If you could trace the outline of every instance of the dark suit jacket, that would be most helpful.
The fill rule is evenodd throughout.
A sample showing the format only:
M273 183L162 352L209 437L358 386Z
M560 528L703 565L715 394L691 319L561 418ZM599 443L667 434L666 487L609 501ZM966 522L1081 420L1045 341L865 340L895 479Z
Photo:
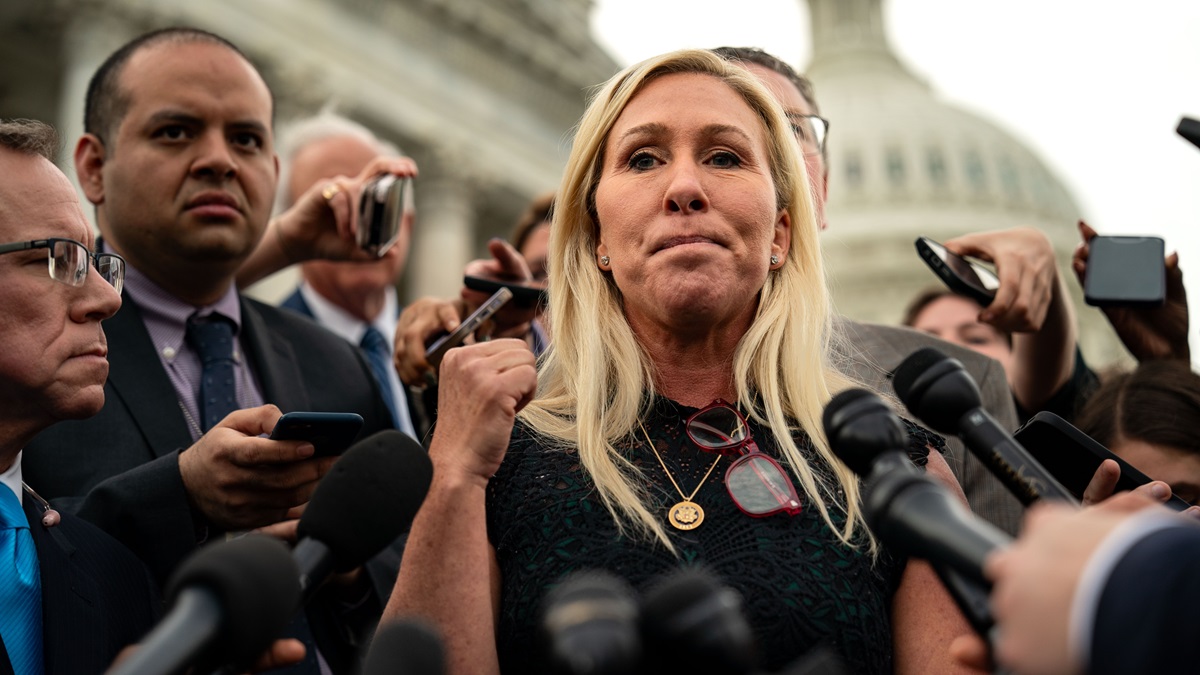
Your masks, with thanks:
M153 626L161 609L158 592L145 567L137 557L107 534L81 519L63 512L61 523L48 528L41 524L42 510L33 499L26 496L23 503L37 551L42 589L44 668L46 675L70 675L105 672L121 649L140 640ZM6 657L0 669L8 666Z
M26 478L60 509L75 512L120 540L144 561L160 585L180 561L195 550L206 525L192 510L178 468L179 453L193 443L173 387L160 362L135 302L125 293L122 309L104 324L109 346L110 375L105 387L106 401L101 413L87 420L61 422L41 433L24 451L23 467ZM356 348L308 319L243 297L241 301L243 343L266 400L284 411L343 411L359 413L365 420L360 438L393 426L369 368ZM328 641L322 635L345 632L343 621L355 622L354 633L378 617L380 596L375 593L350 616L330 608L318 618L315 604L307 611L313 631L336 672L348 672L349 667L338 667L354 657L358 645ZM316 672L312 653L299 672Z
M1196 672L1200 667L1200 637L1195 617L1200 601L1200 575L1196 574L1195 561L1200 559L1200 527L1181 521L1180 525L1155 531L1133 545L1113 568L1100 596L1091 638L1090 665L1087 672L1097 675L1132 673L1175 673Z
M409 415L418 439L428 448L433 424L432 412L436 410L436 387L428 387L419 392L415 392L409 387L404 387L405 403L408 407ZM278 306L291 310L316 321L315 315L298 288Z
M23 466L28 482L61 509L74 512L109 532L142 558L161 584L180 560L196 549L198 527L204 525L193 513L179 473L178 454L193 443L173 387L161 365L135 302L125 293L122 309L104 324L109 346L110 375L105 387L106 402L100 414L86 420L60 422L38 435L24 450ZM354 347L309 320L247 298L241 298L242 335L250 361L261 385L264 399L284 411L349 411L364 417L363 437L392 426L390 415L381 398L370 370Z
M903 327L853 322L845 317L837 319L838 333L844 337L841 370L871 388L895 398L891 380L893 372L910 354L924 347L933 347L962 362L968 372L980 387L984 408L1005 428L1015 431L1018 422L1011 392L1002 366L994 360L978 353L949 343L928 334ZM1011 535L1019 530L1023 509L1022 505L982 463L966 449L957 437L951 436L947 439L947 461L962 487L973 511Z

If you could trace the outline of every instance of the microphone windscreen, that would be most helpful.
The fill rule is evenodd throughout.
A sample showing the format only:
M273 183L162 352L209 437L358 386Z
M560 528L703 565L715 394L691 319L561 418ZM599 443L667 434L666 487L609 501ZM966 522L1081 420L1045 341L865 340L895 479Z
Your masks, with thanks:
M913 393L913 386L918 378L936 364L949 358L943 353L932 347L925 347L911 354L898 366L894 374L893 386L899 398L911 408L910 398Z
M566 675L619 675L635 671L641 657L642 648L638 627L638 606L633 589L622 579L602 570L584 570L572 573L545 595L542 611L542 627L546 642L546 661L550 672Z
M741 609L741 599L737 592L725 586L710 572L702 568L690 568L679 571L646 592L642 607L643 640L650 665L649 672L685 672L695 675L735 675L752 672L756 657L752 631Z
M1181 118L1176 130L1178 134L1196 146L1200 148L1200 121L1186 116Z
M280 635L299 603L300 597L299 572L288 548L281 540L257 535L249 535L204 547L183 562L168 582L166 597L169 605L173 603L181 591L187 588L204 588L214 595L222 609L223 622L218 636L212 643L212 651L206 655L206 661L221 663L245 663L250 661Z
M297 532L299 538L311 537L325 544L333 554L335 571L344 572L357 568L408 530L428 491L432 476L432 465L424 448L415 440L399 431L385 430L360 441L344 453L321 480L299 522Z
M884 452L905 450L907 442L906 431L889 406L875 393L861 388L840 392L826 406L823 413L823 427L832 450L852 471L861 476L867 475L876 459Z
M362 675L442 675L446 672L443 645L435 629L422 622L407 619L386 623L378 629L365 659Z

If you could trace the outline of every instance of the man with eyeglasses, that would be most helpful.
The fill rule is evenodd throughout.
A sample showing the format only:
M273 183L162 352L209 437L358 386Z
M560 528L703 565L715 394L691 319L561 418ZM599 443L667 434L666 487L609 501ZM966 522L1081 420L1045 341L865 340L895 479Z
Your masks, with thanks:
M117 537L143 559L160 583L198 544L241 530L264 528L284 538L295 536L295 519L336 457L315 457L312 443L264 439L283 411L357 412L364 418L363 437L393 425L368 364L353 346L305 318L240 296L234 282L236 273L259 244L267 227L278 178L273 129L273 95L260 74L236 45L198 28L172 28L141 35L109 56L90 80L85 108L85 133L74 149L80 188L95 206L102 250L121 254L129 263L122 308L108 324L110 370L104 409L92 419L56 426L27 446L26 466L47 494ZM313 646L295 673L351 672L359 644L377 619L390 582L385 570L358 575L321 591L292 634ZM321 194L330 184L322 181L276 221L272 243L285 246L284 239L311 221L336 221L349 195ZM340 181L339 189L355 191L363 178Z
M52 128L26 119L0 122L0 262L0 426L0 673L96 673L108 667L120 649L139 640L152 625L159 610L159 597L145 568L133 554L97 527L68 513L57 513L35 492L36 480L24 484L23 449L38 432L63 420L82 419L98 413L105 401L104 383L108 373L107 346L101 322L113 316L121 305L119 292L124 276L124 260L113 254L92 254L93 235L68 179L51 163L58 144Z
M840 317L838 323L848 353L844 364L850 374L876 390L892 393L891 373L910 354L924 347L934 347L961 361L981 388L985 408L1005 427L1016 429L1017 418L1003 368L995 361L970 350L955 346L926 334L900 327L863 323ZM830 123L820 116L811 83L780 59L756 48L722 47L713 50L728 60L740 63L772 92L797 130L797 138L803 148L818 221L822 229L828 226L824 210L828 192L825 139ZM947 460L975 512L1010 533L1017 533L1023 509L1018 501L973 454L967 452L958 438L947 438Z

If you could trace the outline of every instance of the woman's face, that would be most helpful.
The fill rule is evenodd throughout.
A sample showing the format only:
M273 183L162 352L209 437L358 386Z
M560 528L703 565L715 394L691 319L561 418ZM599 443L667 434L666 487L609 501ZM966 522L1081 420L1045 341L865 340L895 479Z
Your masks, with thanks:
M677 327L690 325L717 327L740 321L748 326L774 254L784 261L791 236L788 211L777 206L764 127L756 114L735 91L716 77L691 73L666 75L651 82L629 102L610 131L604 150L604 161L595 197L599 226L598 265L611 272L623 296L627 314L635 329L643 320ZM607 266L599 257L608 256Z
M977 321L981 307L971 300L957 295L945 295L931 302L923 309L913 322L913 328L931 334L944 340L979 352L1000 362L1007 373L1012 361L1012 351L1004 335L991 325Z

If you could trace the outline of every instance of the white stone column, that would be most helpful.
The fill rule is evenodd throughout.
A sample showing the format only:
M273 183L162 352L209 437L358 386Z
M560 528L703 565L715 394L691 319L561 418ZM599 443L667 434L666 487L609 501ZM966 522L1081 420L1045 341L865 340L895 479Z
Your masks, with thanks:
M416 202L417 214L408 266L409 296L405 301L427 296L456 297L462 286L463 269L466 263L480 255L473 247L476 212L470 178L465 174L455 174L422 165L420 177L416 181Z

